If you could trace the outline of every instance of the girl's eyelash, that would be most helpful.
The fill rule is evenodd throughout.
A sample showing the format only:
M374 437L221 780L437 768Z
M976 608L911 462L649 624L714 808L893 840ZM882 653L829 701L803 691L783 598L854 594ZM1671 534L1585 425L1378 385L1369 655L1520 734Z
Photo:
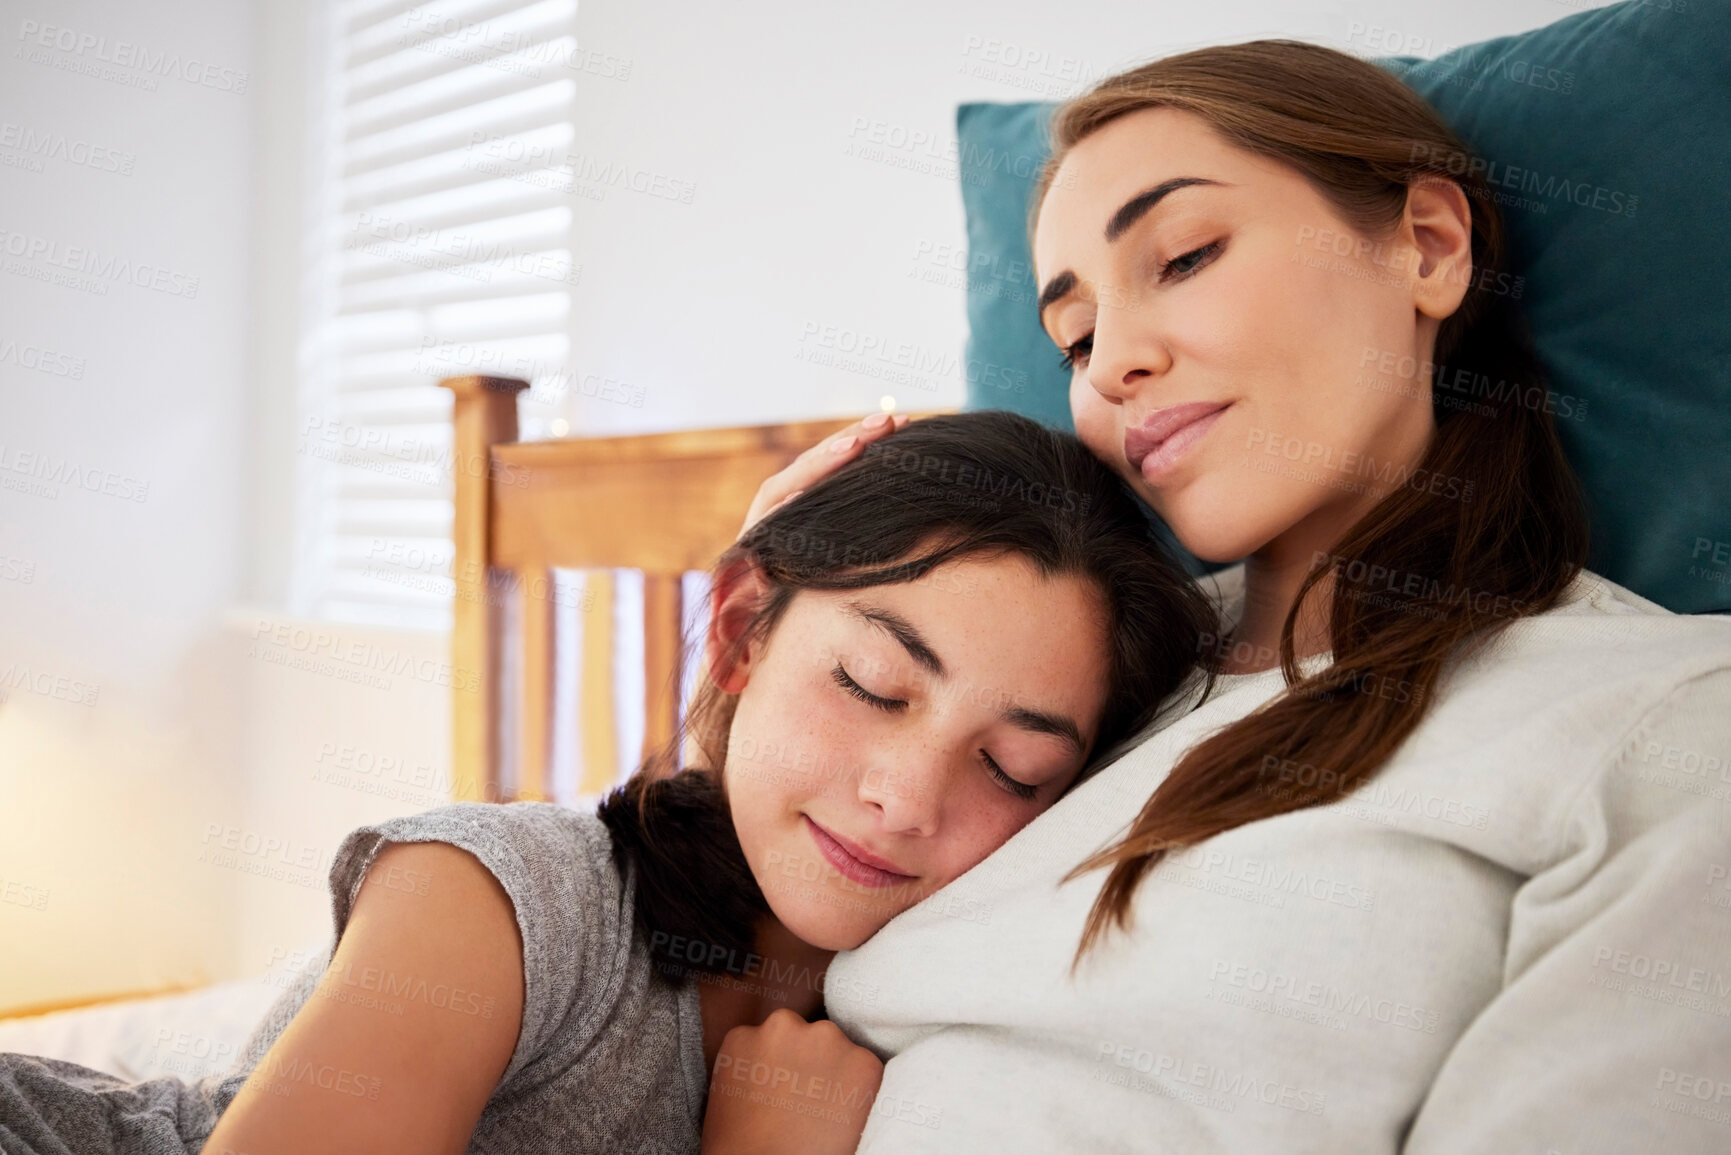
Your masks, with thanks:
M839 662L831 672L831 679L850 695L878 709L891 713L898 712L906 707L907 703L901 700L883 698L871 693L854 681Z
M1224 241L1215 241L1190 251L1162 264L1159 279L1163 282L1188 277L1217 256L1224 245ZM1093 333L1088 333L1063 350L1061 364L1066 371L1072 371L1091 354Z
M905 709L907 702L900 700L882 698L867 691L852 678L841 664L837 663L831 672L831 679L848 694L878 709L893 713ZM1032 800L1036 795L1038 787L1010 778L986 751L982 750L980 754L988 770L1001 787L1024 801Z
M990 772L1001 786L1017 797L1025 801L1032 800L1036 795L1037 787L1014 779L1004 772L986 751L982 750L981 756Z

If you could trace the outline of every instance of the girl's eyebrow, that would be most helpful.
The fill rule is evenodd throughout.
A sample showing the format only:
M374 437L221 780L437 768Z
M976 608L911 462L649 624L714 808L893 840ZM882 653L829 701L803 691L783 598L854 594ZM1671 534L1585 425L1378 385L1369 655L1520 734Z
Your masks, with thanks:
M1077 724L1069 717L1013 706L1003 711L1001 717L1011 724L1028 731L1055 736L1072 746L1077 754L1085 753L1087 748Z
M944 664L917 628L904 618L890 610L869 606L859 602L847 602L846 608L864 621L885 632L901 644L915 662L939 678L948 676Z

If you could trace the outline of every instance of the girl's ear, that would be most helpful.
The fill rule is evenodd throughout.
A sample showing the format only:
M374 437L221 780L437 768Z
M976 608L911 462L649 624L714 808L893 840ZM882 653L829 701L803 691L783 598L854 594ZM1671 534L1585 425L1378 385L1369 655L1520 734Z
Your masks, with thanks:
M706 639L706 652L711 680L723 693L738 694L746 687L760 647L747 643L745 635L767 599L769 586L759 567L749 558L731 562L718 572L711 589L709 623Z

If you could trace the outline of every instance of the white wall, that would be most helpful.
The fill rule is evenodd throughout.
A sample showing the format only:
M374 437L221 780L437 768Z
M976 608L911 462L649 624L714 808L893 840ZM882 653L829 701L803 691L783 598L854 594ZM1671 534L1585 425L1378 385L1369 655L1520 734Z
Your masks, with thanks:
M225 925L235 873L198 862L204 823L240 813L240 784L234 772L235 702L222 662L221 610L238 596L244 539L242 516L250 240L251 97L235 90L253 55L251 7L218 0L145 6L83 0L2 0L0 12L0 406L0 784L0 1008L100 993L206 981L228 966ZM159 71L114 56L138 46ZM51 371L30 367L47 348Z
M0 715L0 1007L250 974L329 929L322 874L342 833L360 823L437 804L448 769L446 691L410 676L368 686L344 663L304 663L308 624L289 618L287 574L295 551L295 364L301 337L299 238L305 223L312 0L0 0L0 122L89 142L134 158L127 176L48 159L39 173L0 161L0 228L200 277L196 300L118 283L101 296L0 272L0 479L17 452L45 453L150 485L142 503L61 485L53 499L0 488L0 663L100 687L92 707L13 688ZM578 434L745 423L870 411L887 392L905 409L959 405L965 302L946 260L964 250L961 204L951 162L956 103L1064 96L1085 79L1185 46L1279 34L1361 51L1433 55L1449 46L1544 24L1575 9L1543 0L1468 0L1452 5L1246 0L1210 5L1099 0L1082 5L986 0L841 6L770 0L723 5L661 0L587 0L578 21L593 70L579 75L578 147L594 166L619 165L694 187L689 204L614 188L573 200L583 279L575 297L572 372L628 383L641 408L573 395L568 413ZM95 47L21 58L25 20L136 44L249 74L245 95L166 78L151 92L87 74ZM923 363L920 386L887 385L869 369L814 364L827 325ZM438 658L443 637L337 627L344 643ZM29 369L5 354L6 342L64 353L81 378ZM856 154L872 125L921 143L887 150L902 166ZM199 862L232 836L235 857Z
M960 101L1057 99L1120 67L1187 47L1268 36L1306 39L1372 55L1410 44L1414 55L1541 25L1573 11L1545 0L1469 0L1449 5L1338 0L1232 0L1208 4L1114 0L1056 3L1045 0L891 0L844 6L772 0L703 5L685 0L585 2L579 18L584 49L630 61L628 79L582 76L577 146L600 165L617 164L696 185L690 205L608 187L604 200L577 199L578 256L585 273L574 303L576 369L637 385L646 397L641 409L580 398L573 429L594 432L748 423L871 411L887 392L905 409L955 406L962 401L963 281L944 261L966 259L961 197L954 173L954 111ZM834 343L876 341L866 365L894 369L898 353L939 371L914 373L921 383L887 387L868 370L835 369L800 357L823 348L829 325ZM881 131L893 161L857 155Z

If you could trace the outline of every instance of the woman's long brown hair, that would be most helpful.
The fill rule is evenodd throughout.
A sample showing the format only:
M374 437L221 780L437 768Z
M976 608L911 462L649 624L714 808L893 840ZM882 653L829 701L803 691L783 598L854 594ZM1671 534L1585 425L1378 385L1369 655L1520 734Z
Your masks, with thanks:
M1069 150L1103 126L1139 109L1172 108L1199 116L1230 144L1298 170L1366 238L1386 238L1401 222L1410 185L1430 177L1453 181L1466 192L1472 215L1473 277L1465 301L1439 328L1430 383L1437 431L1413 476L1450 479L1437 491L1399 483L1313 565L1284 621L1278 655L1288 688L1270 703L1189 749L1153 793L1122 840L1086 860L1070 877L1105 867L1109 871L1084 927L1077 962L1114 926L1128 929L1137 886L1167 853L1248 823L1340 799L1379 771L1424 717L1442 674L1512 620L1553 607L1584 565L1589 537L1584 503L1545 404L1543 371L1530 349L1515 301L1521 283L1503 272L1503 231L1493 198L1470 152L1429 105L1381 68L1336 50L1278 40L1203 49L1157 61L1110 78L1056 111L1052 126L1053 155L1041 175L1034 212ZM1293 637L1301 606L1331 576L1331 664L1306 676L1298 667ZM1445 371L1452 381L1490 381L1497 404L1453 405L1437 383Z

